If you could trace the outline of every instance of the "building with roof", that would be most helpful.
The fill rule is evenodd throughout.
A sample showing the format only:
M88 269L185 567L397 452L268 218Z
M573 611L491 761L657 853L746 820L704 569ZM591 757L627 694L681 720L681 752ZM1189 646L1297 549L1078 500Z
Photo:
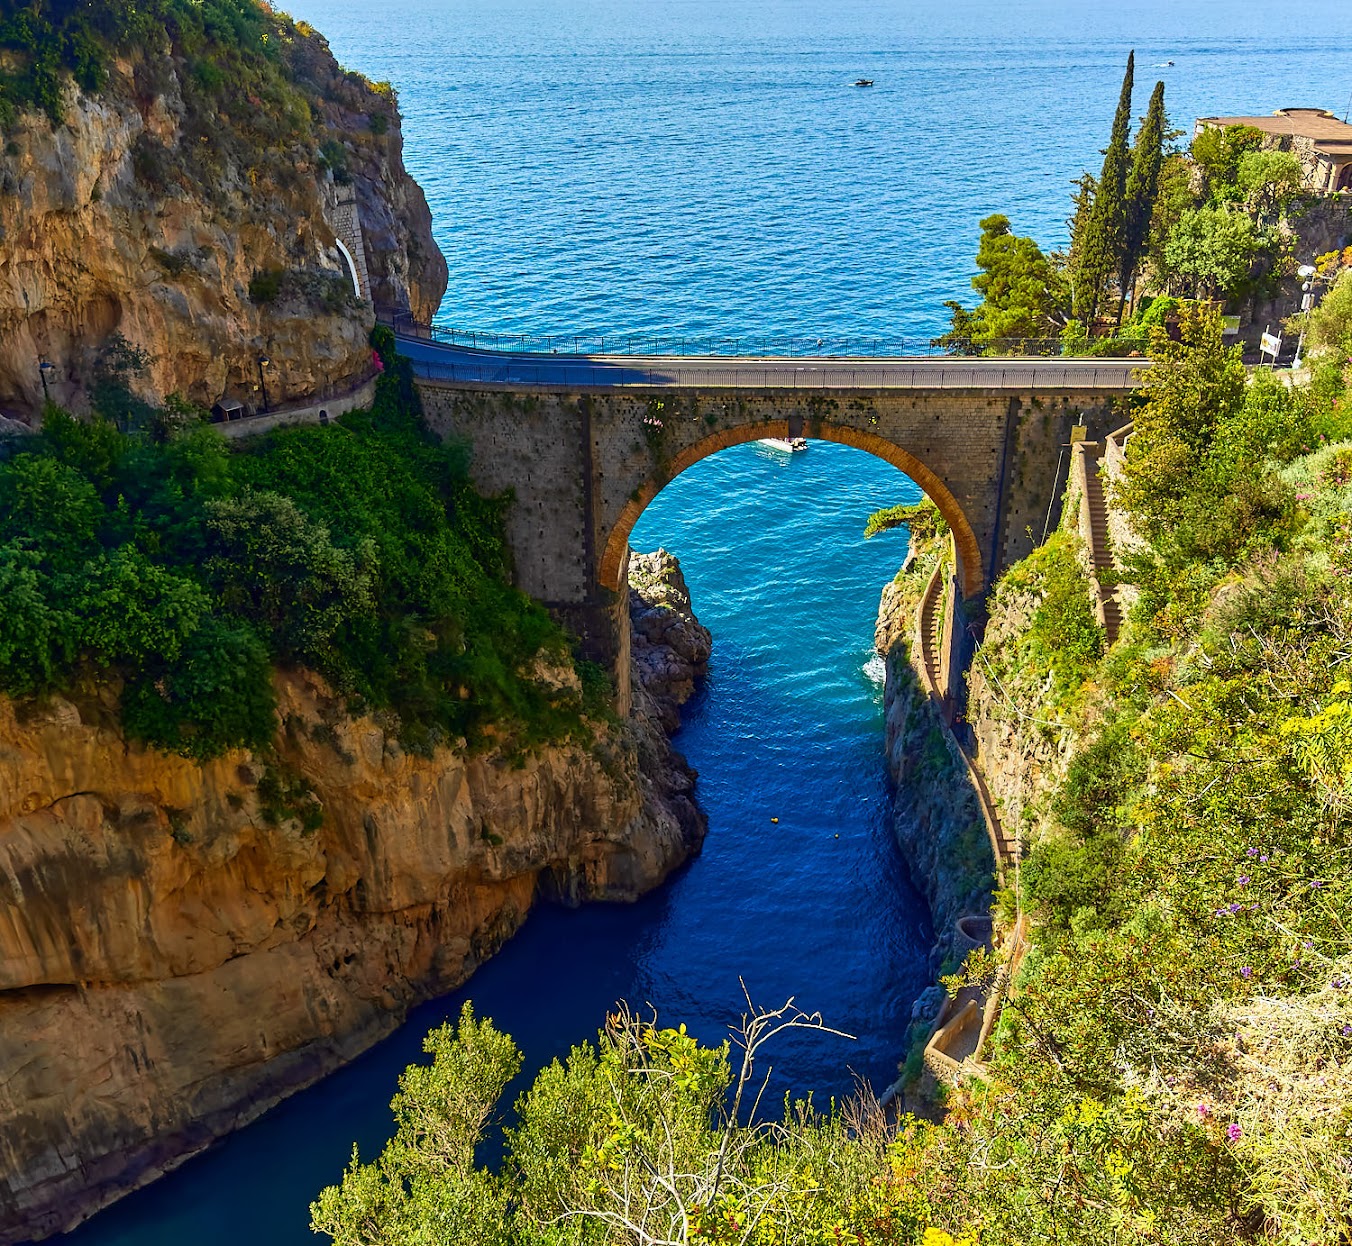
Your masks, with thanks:
M1352 190L1352 126L1326 110L1315 108L1283 108L1268 116L1228 116L1199 118L1196 124L1194 135L1208 129L1222 129L1234 126L1247 126L1261 131L1265 137L1264 149L1290 151L1301 161L1306 189L1321 195Z

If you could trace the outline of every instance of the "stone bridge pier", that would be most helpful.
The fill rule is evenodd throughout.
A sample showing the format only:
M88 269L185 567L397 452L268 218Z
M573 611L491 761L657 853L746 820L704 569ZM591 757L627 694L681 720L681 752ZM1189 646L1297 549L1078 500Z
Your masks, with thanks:
M698 461L722 449L759 438L800 436L850 445L887 461L911 478L938 507L953 531L958 562L957 577L969 617L980 617L980 603L999 571L1028 554L1058 517L1059 492L1074 427L1093 440L1123 421L1112 413L1116 396L1099 391L1012 391L1004 389L734 390L723 388L551 388L475 385L418 379L428 422L440 435L469 443L474 483L485 493L512 492L514 499L506 523L518 587L542 601L581 638L583 654L613 671L622 705L628 700L628 627L626 583L629 534L644 509L665 484Z

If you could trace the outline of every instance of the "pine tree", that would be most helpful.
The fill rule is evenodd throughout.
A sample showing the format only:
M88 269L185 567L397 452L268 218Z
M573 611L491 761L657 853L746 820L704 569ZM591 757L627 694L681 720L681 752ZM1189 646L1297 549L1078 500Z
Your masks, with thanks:
M1164 83L1160 80L1154 88L1145 118L1134 145L1132 163L1126 189L1126 213L1123 252L1119 281L1123 302L1133 294L1136 274L1141 264L1148 241L1163 159L1164 134L1167 123L1164 108Z
M1086 223L1080 264L1075 275L1076 297L1075 316L1090 327L1099 309L1107 279L1120 271L1126 223L1126 192L1130 160L1129 146L1132 92L1134 83L1134 50L1129 56L1110 138L1089 217Z

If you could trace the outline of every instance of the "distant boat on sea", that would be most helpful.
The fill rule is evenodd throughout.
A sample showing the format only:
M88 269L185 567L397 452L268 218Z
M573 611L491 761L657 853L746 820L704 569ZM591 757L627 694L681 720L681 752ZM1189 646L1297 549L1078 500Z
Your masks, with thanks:
M860 78L855 81L852 85L856 87L870 87L874 85L874 79Z

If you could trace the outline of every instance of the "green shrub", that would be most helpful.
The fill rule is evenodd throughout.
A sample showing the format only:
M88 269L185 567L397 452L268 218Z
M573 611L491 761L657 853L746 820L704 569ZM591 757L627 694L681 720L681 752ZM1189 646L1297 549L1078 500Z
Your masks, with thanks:
M287 768L274 764L268 766L258 783L257 791L261 816L267 825L276 826L285 820L294 819L299 823L304 834L312 833L323 825L323 809L315 794L302 777Z
M248 290L250 300L256 305L267 305L276 301L280 293L285 272L277 267L255 271L250 280Z
M319 156L321 166L330 170L336 183L340 185L349 185L352 179L348 166L348 154L345 146L339 139L329 138L323 141L320 147Z
M920 503L899 505L878 510L869 515L864 531L865 538L870 538L880 533L901 526L906 526L917 541L931 540L947 534L949 528L934 504L925 498Z
M1078 551L1078 539L1063 531L1054 534L1029 560L1028 570L1039 598L1028 633L1028 639L1033 659L1051 672L1057 695L1062 696L1076 690L1103 654L1104 635L1093 610L1090 584Z
M234 748L266 749L275 731L275 701L272 690L270 658L265 644L246 625L209 614L187 640L176 661L159 660L130 676L121 701L122 720L129 735L161 750L201 760Z
M1022 865L1022 880L1026 902L1035 908L1044 923L1067 930L1078 920L1083 925L1087 916L1097 925L1114 924L1118 915L1116 873L1122 866L1123 850L1121 840L1112 834L1093 833L1086 837L1063 836L1044 840L1033 849Z

